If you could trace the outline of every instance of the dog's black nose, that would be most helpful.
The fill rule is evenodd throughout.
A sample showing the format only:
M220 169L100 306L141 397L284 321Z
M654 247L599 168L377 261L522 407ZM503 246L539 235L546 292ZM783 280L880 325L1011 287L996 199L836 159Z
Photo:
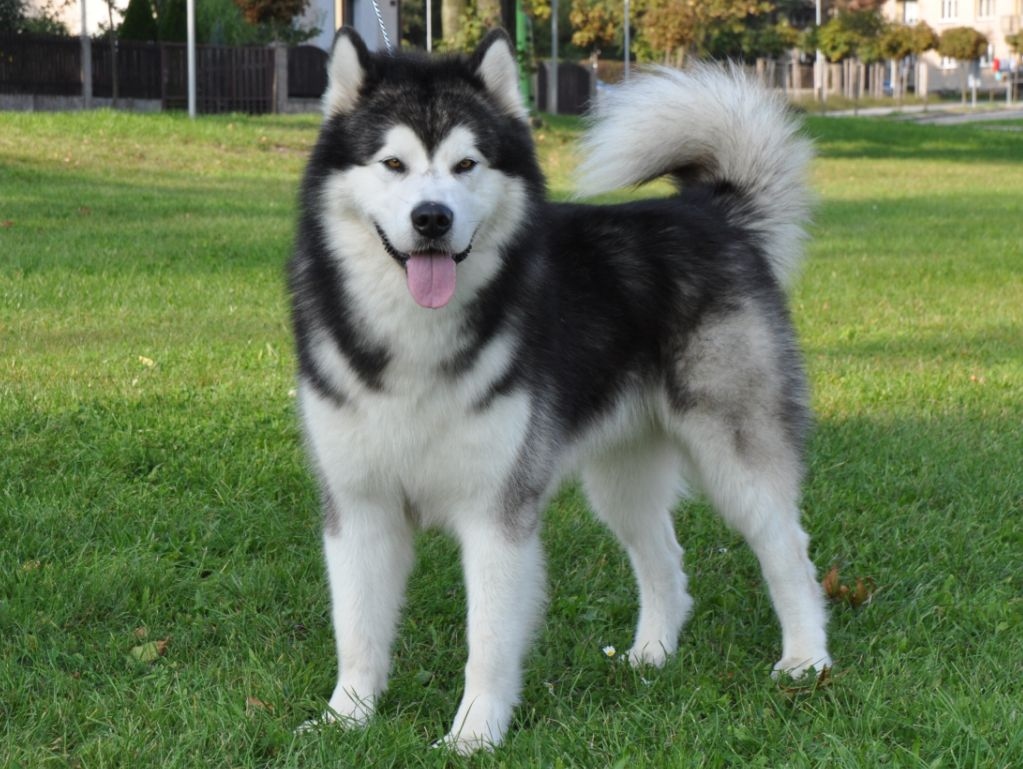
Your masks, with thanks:
M425 237L436 238L444 235L450 230L453 220L453 213L450 208L442 204L434 202L426 202L420 204L413 209L411 216L413 226L417 232Z

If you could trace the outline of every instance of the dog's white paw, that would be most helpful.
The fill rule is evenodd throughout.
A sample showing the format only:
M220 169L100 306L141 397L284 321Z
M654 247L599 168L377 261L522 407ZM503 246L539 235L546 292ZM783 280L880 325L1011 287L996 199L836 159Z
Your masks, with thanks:
M352 689L338 686L330 700L326 711L319 717L308 720L296 728L295 732L299 734L316 730L325 726L334 724L346 729L356 729L365 726L375 711L375 697L359 697Z
M646 604L641 610L633 645L627 653L627 659L633 667L650 666L661 668L677 649L679 635L689 616L693 605L693 600L686 590L685 577L679 570L674 589L661 596L658 604L652 607Z
M635 668L646 666L661 668L675 650L674 645L669 649L663 640L643 642L638 641L627 653L627 658L630 665Z
M469 756L481 751L491 752L497 745L483 736L477 736L473 738L466 738L460 735L456 737L450 733L434 744L434 748L450 750L462 756Z
M464 699L455 717L452 729L438 744L454 751L461 755L470 755L482 750L488 751L492 750L501 743L510 724L514 704L497 698L481 695L470 700Z
M829 654L825 650L817 653L787 656L777 662L773 667L772 677L776 678L783 674L795 679L801 678L811 671L819 673L826 668L831 668L833 663Z

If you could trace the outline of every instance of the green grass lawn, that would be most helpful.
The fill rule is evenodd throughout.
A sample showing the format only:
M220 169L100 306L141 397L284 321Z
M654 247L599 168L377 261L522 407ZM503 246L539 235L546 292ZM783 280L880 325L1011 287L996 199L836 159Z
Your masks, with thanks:
M294 421L293 368L282 268L290 247L298 175L315 133L314 119L101 114L0 114L0 767L724 767L1019 767L1023 763L1023 142L1018 133L978 126L928 127L885 121L810 118L807 129L819 142L813 180L821 199L806 268L791 300L812 375L817 423L804 516L821 573L837 565L844 583L877 586L867 604L832 606L833 675L818 686L771 681L780 638L753 556L701 503L680 508L677 518L697 605L678 654L664 670L635 672L601 649L628 646L636 608L627 561L570 487L551 506L545 529L552 592L547 622L529 660L523 702L506 745L494 754L464 760L427 747L444 732L460 697L464 599L454 546L440 535L423 535L389 691L369 729L293 735L292 728L320 711L334 684L335 663L319 540L317 503ZM578 123L560 119L537 132L555 193L565 195Z

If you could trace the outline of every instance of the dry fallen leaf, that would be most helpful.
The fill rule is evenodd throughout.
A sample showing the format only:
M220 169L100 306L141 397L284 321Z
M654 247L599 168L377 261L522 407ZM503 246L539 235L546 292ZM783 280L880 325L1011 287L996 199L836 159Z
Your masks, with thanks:
M861 578L857 578L855 587L850 592L848 598L850 605L854 608L858 608L862 605L870 601L876 589L876 584L874 580L869 577L865 580Z
M823 591L828 599L836 603L846 603L854 609L870 602L877 589L876 581L871 577L864 578L860 577L856 578L855 585L851 587L841 583L839 569L836 564L827 573L821 583Z
M169 642L168 638L162 640L147 642L132 648L130 654L131 658L135 661L141 663L153 663L166 653Z
M832 673L832 667L823 667L815 676L808 676L794 681L790 681L785 685L780 687L784 693L790 696L798 696L811 694L819 690L831 686L835 677Z
M259 711L268 712L273 712L274 706L270 703L265 702L255 697L249 696L245 700L246 713L249 715Z
M827 573L822 581L822 587L826 596L833 601L839 599L840 583L838 566L834 565Z

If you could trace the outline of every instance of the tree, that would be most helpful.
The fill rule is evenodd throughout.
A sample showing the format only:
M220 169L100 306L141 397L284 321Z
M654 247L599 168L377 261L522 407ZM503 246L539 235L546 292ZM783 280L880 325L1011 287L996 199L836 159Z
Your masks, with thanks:
M910 29L910 36L911 50L912 54L917 56L929 50L935 49L938 44L938 37L935 31L924 21L920 21Z
M826 3L826 6L830 6L831 12L836 15L864 13L878 13L885 0L834 0L830 3Z
M151 0L129 0L128 6L125 12L124 19L118 31L119 38L123 40L140 41L155 41L158 36L158 28Z
M636 32L633 38L638 57L656 58L666 62L680 63L687 55L744 56L758 50L770 51L782 37L789 37L786 25L777 25L771 15L777 7L770 0L632 0L631 20ZM603 46L619 42L624 21L622 0L573 0L569 20L573 30L572 44L596 52Z
M456 38L469 5L468 0L441 0L441 31L445 45L454 47Z
M940 55L957 60L961 86L962 100L965 104L967 87L966 68L973 61L977 59L986 52L988 44L987 37L973 28L964 26L951 28L943 32L939 37L937 49Z
M271 32L273 39L278 40L290 38L289 30L293 20L304 12L310 0L235 0L236 5L240 8L244 17L250 24L266 26ZM164 0L172 3L176 0Z
M884 23L878 12L871 10L840 13L821 27L817 37L817 42L825 56L832 62L838 62L857 55L862 61L869 61L878 58L878 52L875 46L884 27Z
M17 32L23 29L25 15L24 0L0 0L0 31L7 32Z
M667 63L673 58L679 64L687 54L706 55L713 46L716 35L740 35L744 31L748 18L773 11L773 5L765 0L706 0L683 2L676 0L647 0L637 22L638 29L652 50L659 53Z
M572 0L569 20L573 30L572 43L581 48L590 49L592 53L599 54L602 45L609 45L614 43L624 23L623 4L615 0Z
M703 46L702 54L716 60L731 60L754 61L758 59L777 59L799 44L800 34L786 19L775 20L775 14L769 13L747 17L738 29L730 25L718 28L711 28Z
M0 0L0 32L45 34L67 36L69 32L65 24L60 19L60 6L68 4L69 0L48 0L32 9L28 7L26 0Z
M187 38L187 9L186 0L159 0L158 11L158 37L161 42L185 42Z
M742 39L743 54L748 58L757 58L761 57L775 59L797 46L800 33L785 20L777 23L760 26L750 26Z
M490 27L500 22L500 9L498 3L496 7L497 17L489 18L493 11L494 3L480 2L476 0L468 0L462 4L462 9L456 23L452 25L445 15L444 0L442 0L442 38L438 46L438 50L451 51L473 51L484 37ZM451 11L450 6L446 11Z
M956 27L944 31L939 37L938 50L941 55L961 61L971 61L977 59L986 52L988 41L985 35L970 27Z
M878 52L892 62L892 89L901 104L902 95L905 91L905 76L903 62L910 56L917 56L937 45L938 39L926 21L920 21L916 28L905 25L887 25L878 40Z
M272 38L272 32L246 22L241 10L232 0L197 0L195 10L196 37L197 42L218 45L239 45L258 44Z

